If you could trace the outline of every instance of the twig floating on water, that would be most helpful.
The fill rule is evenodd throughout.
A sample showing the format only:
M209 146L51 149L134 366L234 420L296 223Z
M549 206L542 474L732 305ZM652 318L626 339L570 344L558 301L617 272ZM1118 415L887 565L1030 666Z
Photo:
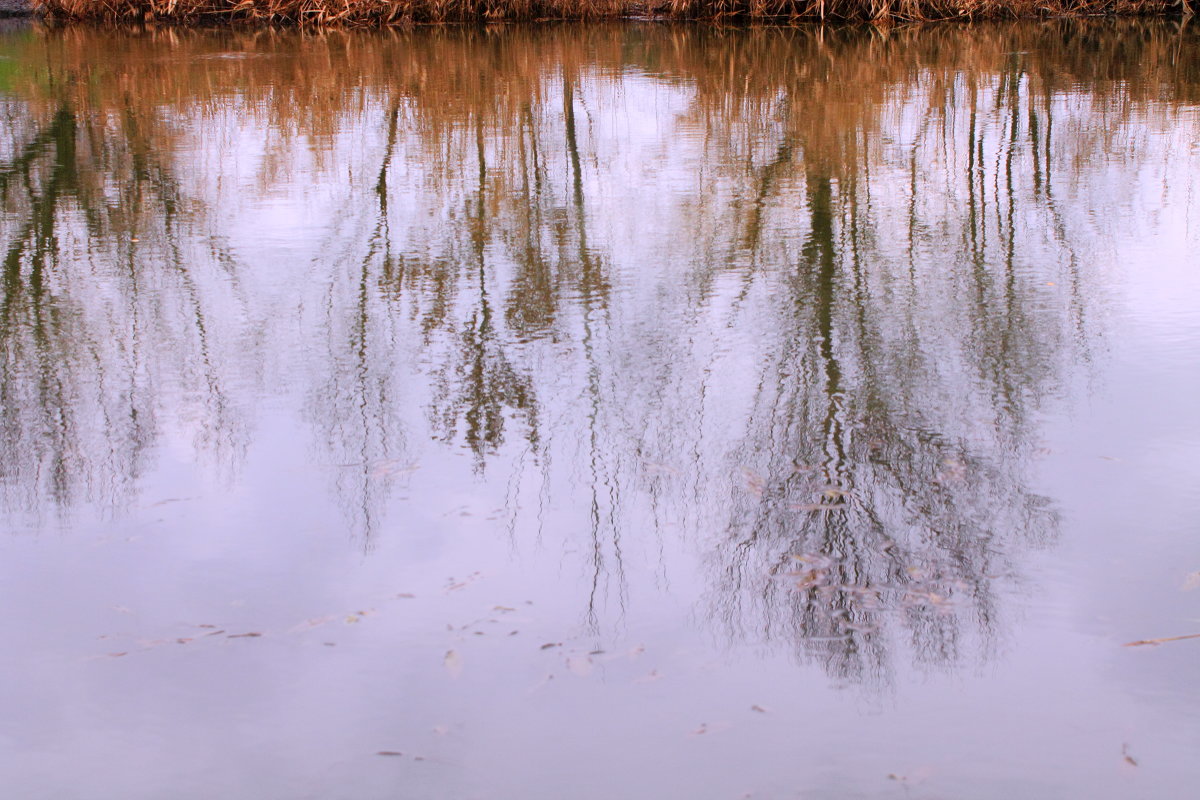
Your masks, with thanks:
M1126 643L1122 646L1126 647L1145 646L1156 646L1163 643L1182 640L1200 638L1200 633L1152 639L1139 640Z

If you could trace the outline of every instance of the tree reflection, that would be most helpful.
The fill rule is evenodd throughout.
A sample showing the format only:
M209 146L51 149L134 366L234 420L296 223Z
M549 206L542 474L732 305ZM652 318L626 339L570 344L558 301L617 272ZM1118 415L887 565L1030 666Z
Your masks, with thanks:
M4 291L0 303L0 346L3 356L0 414L4 457L0 472L6 507L37 511L45 499L62 508L85 501L111 506L127 503L161 432L159 418L165 394L180 392L196 400L196 442L225 461L245 443L240 421L226 388L227 366L205 318L216 298L206 298L196 261L204 259L224 272L229 257L215 240L195 248L195 224L161 148L164 136L149 113L130 104L110 116L95 113L77 94L72 74L51 69L45 78L50 94L31 103L9 101L20 123L9 127L6 149L14 155L0 166L0 199L4 240ZM179 373L162 375L164 363L178 364Z
M1011 575L1020 547L1052 538L1056 515L1027 482L1024 468L1037 445L1036 413L1057 395L1077 364L1088 359L1092 338L1078 259L1062 233L1062 215L1041 178L1057 170L1039 139L1039 122L1052 123L1055 103L1037 104L1027 91L1032 77L1018 71L956 91L935 69L905 85L905 104L922 112L920 124L895 129L887 89L844 102L832 77L811 69L762 100L753 96L731 111L726 93L701 98L693 125L708 130L716 117L735 130L751 130L756 119L778 120L776 133L719 142L712 161L746 165L703 193L714 199L694 214L720 214L727 197L735 219L725 239L705 242L696 277L712 287L731 272L740 305L727 324L757 327L767 339L756 352L755 385L744 432L732 451L735 476L727 534L712 545L711 613L734 637L784 642L843 679L886 683L894 650L903 641L921 663L944 664L962 660L965 638L980 638L989 648L1000 631L994 577ZM893 178L908 161L907 186Z
M457 334L457 351L446 366L438 371L433 404L434 426L448 439L453 439L460 426L467 445L475 455L478 466L482 468L485 456L496 451L503 442L507 416L512 411L526 419L529 440L535 448L537 443L536 402L531 378L517 369L508 356L506 338L498 328L493 302L489 295L488 249L494 226L490 219L487 159L482 119L475 117L477 180L474 195L468 199L465 220L470 239L469 273L463 280L477 292Z
M873 248L860 237L870 221L851 197L839 197L829 173L809 163L804 178L809 228L787 274L779 276L774 311L779 334L764 360L737 460L743 466L727 536L712 556L722 578L713 591L714 612L733 633L785 640L838 676L859 681L887 680L889 652L902 629L917 659L933 664L958 661L963 621L971 617L986 640L997 633L993 576L1011 572L1010 557L1021 543L1045 541L1054 531L1054 517L1045 500L1025 485L1019 467L1032 445L1025 434L1009 440L1000 434L1006 425L1021 429L1019 406L975 406L977 418L959 419L953 395L976 393L969 374L950 362L945 349L912 334L926 287L914 283L910 299L892 295L890 304L879 303L878 278L863 263L890 257L886 248ZM926 331L931 340L958 341L968 361L981 358L972 327L956 330L951 318ZM1018 362L1008 361L1002 377L1044 392ZM993 431L963 431L963 421L995 426ZM979 313L997 313L987 305Z
M719 30L625 26L323 35L153 32L121 43L136 53L168 53L199 67L166 75L145 57L99 72L88 58L104 32L47 34L54 69L6 101L10 125L0 163L6 253L1 321L5 508L131 495L168 423L193 434L201 450L234 467L250 439L249 412L269 391L297 400L353 537L366 547L390 530L389 503L431 438L470 455L464 482L505 481L514 541L541 537L551 512L580 577L580 620L593 631L631 612L631 575L644 567L669 584L668 546L701 549L707 569L704 608L723 636L778 644L846 679L885 685L902 648L926 665L957 662L1004 633L1000 583L1020 572L1022 549L1053 541L1056 515L1028 478L1045 412L1066 393L1103 338L1098 274L1106 256L1094 209L1116 213L1132 202L1094 178L1094 158L1134 173L1151 161L1139 147L1154 130L1184 125L1200 84L1200 62L1175 47L1193 33L1129 24L1081 44L1068 24L956 30ZM259 242L273 222L323 201L310 241ZM254 178L228 188L222 163L250 153ZM240 217L263 212L261 230Z

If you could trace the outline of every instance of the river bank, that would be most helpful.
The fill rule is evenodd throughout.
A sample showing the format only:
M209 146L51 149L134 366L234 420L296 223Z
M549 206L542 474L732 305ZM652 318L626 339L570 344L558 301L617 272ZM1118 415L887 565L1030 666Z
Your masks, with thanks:
M33 13L32 3L28 0L0 0L0 18L15 16L27 16Z
M422 0L0 0L0 13L39 13L53 19L115 21L126 20L208 24L235 22L258 22L278 24L363 26L566 19L657 18L735 22L742 21L788 22L810 20L836 20L890 22L1103 16L1189 16L1200 4L1200 0L648 0Z

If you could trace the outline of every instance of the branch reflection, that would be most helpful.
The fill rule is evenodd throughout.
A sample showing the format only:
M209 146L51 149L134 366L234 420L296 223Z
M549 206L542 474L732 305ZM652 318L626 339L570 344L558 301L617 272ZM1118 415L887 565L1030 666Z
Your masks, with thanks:
M949 665L995 647L1006 629L998 583L1020 574L1024 550L1054 541L1056 511L1030 482L1044 415L1070 395L1104 345L1107 224L1138 202L1139 180L1170 188L1175 176L1155 166L1196 155L1162 130L1195 131L1200 68L1190 28L1125 22L986 26L977 30L713 29L639 26L320 34L44 31L9 79L0 167L5 240L1 486L6 511L132 503L162 441L187 431L198 450L234 474L252 440L254 414L271 396L295 401L353 535L365 548L395 529L394 497L430 446L461 448L473 466L454 483L503 482L513 537L541 540L551 513L580 574L582 623L597 631L631 613L633 574L648 568L667 586L680 550L703 552L705 614L725 637L782 646L847 680L885 686L900 649L924 665ZM99 46L119 54L101 69L90 57ZM1124 179L1103 181L1097 163Z

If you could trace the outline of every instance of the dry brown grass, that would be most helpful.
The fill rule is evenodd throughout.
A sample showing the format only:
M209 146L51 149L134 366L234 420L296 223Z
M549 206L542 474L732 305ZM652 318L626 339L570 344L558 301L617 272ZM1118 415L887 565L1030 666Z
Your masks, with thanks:
M1199 4L1200 0L33 0L36 7L52 18L73 20L136 21L166 21L192 23L254 22L311 26L372 26L429 23L563 19L593 19L644 16L725 21L767 20L771 21L840 20L889 22L926 20L1118 15L1139 16L1183 13Z
M34 0L35 6L54 18L82 20L172 21L198 23L245 21L313 26L371 26L422 23L555 19L560 18L587 19L619 16L629 5L621 0Z
M919 21L957 19L1031 18L1061 16L1160 15L1183 11L1187 0L663 0L663 12L675 17L705 19L754 20L796 20Z

